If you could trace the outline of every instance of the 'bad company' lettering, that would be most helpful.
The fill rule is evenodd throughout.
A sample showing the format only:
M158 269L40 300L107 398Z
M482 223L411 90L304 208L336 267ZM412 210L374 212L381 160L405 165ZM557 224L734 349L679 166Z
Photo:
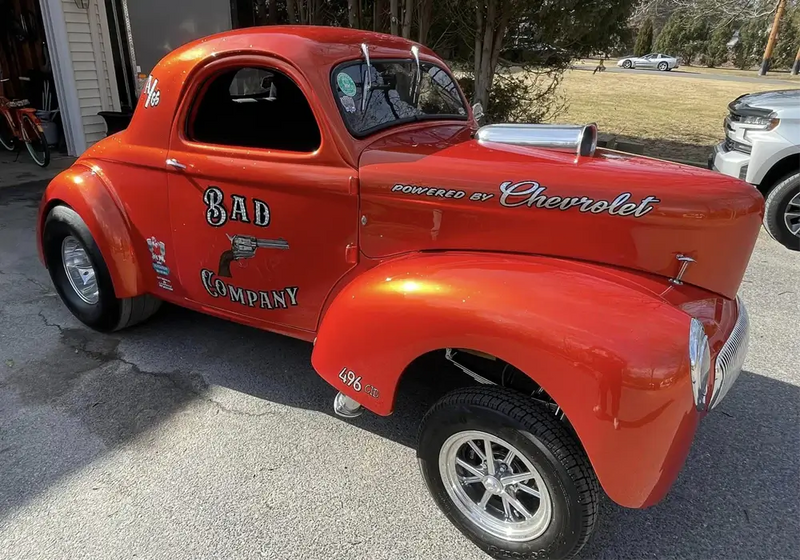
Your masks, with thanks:
M597 214L605 212L611 215L641 217L652 211L661 200L654 196L647 196L639 202L629 202L632 193L625 192L616 197L613 201L593 199L585 196L568 197L550 196L544 194L547 188L534 181L525 181L514 183L507 181L500 185L501 194L499 201L502 206L511 208L522 206L561 210L565 211L577 206L580 212Z
M215 275L213 271L206 269L201 269L201 280L206 291L212 298L229 298L233 302L247 307L265 309L286 309L298 305L297 296L299 287L286 287L280 290L256 291L238 287L224 281Z
M235 194L231 195L232 206L230 213L224 203L224 193L219 187L210 186L204 191L203 200L206 206L206 222L213 227L222 227L228 220L246 223L252 223L248 213L247 197ZM270 223L270 210L268 204L258 199L252 199L253 225L260 227L267 227Z

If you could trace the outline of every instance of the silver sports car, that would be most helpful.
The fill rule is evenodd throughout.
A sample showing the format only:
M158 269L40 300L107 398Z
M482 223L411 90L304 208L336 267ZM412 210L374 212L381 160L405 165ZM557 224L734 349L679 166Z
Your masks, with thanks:
M639 57L626 57L622 58L618 61L617 66L627 69L635 68L642 69L650 69L663 71L667 71L678 67L678 58L663 54L654 53Z

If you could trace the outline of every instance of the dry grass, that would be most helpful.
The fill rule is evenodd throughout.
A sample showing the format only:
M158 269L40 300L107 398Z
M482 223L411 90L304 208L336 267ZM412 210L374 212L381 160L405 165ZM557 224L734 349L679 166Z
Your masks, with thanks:
M582 123L597 122L600 133L616 134L620 139L642 141L645 145L645 154L663 158L701 162L705 160L712 146L723 138L723 120L728 111L727 104L743 93L797 87L793 84L782 85L726 81L643 74L606 72L593 75L590 71L572 70L566 73L560 92L567 97L569 105L567 112L557 117L556 122Z

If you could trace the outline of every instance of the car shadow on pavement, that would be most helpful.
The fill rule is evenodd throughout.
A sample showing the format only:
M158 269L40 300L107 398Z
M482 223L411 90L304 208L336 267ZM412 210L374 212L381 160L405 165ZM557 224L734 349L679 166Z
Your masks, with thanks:
M0 405L18 410L3 420L0 449L0 520L65 476L81 470L110 451L155 430L171 416L193 406L213 406L230 413L257 416L283 405L331 414L334 390L311 369L312 345L167 305L147 324L113 335L102 335L80 327L55 298L47 298L39 315L44 329L56 329L61 342L50 350L42 343L42 356L0 377ZM597 537L582 556L589 558L679 557L689 550L697 558L796 558L800 550L799 532L786 526L797 521L800 472L798 418L800 388L746 371L724 402L702 423L687 464L667 499L647 511L626 510L604 500ZM368 413L347 423L413 449L417 428L426 410L446 391L463 383L463 378L434 362L419 362L402 379L394 415L385 418Z
M778 559L800 557L800 533L797 525L800 491L800 387L745 371L726 398L701 424L685 466L669 494L660 504L645 510L631 510L619 507L606 500L601 510L601 524L594 540L582 557L598 559L687 557L686 552L691 550L691 558L736 559Z
M596 538L582 557L604 559L682 556L689 549L696 558L787 558L800 556L800 532L787 530L787 522L798 519L800 487L800 437L798 411L800 388L750 372L744 372L727 398L702 422L687 463L666 500L648 510L629 510L604 500L600 525ZM161 340L166 331L172 344L203 355L205 385L223 387L274 403L318 411L331 415L334 389L321 379L309 365L312 345L170 307L156 321L125 336L146 338L155 356L162 350L152 347L154 338ZM425 360L413 365L402 379L394 414L383 418L368 412L354 420L339 420L414 449L418 426L427 409L444 393L464 383L463 376L435 360Z

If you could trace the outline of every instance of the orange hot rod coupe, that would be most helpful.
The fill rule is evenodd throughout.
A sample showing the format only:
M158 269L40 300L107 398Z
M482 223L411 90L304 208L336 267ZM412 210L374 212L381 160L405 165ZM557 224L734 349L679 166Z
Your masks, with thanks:
M166 56L148 78L129 127L95 145L49 185L41 203L38 227L40 255L61 298L76 317L95 330L112 331L145 320L164 302L313 342L312 364L318 373L338 390L333 409L342 416L392 413L399 379L417 358L439 353L444 365L464 372L465 386L436 403L421 422L418 451L422 474L438 506L469 539L497 558L568 558L578 553L596 528L600 487L616 504L639 509L662 500L681 469L701 418L725 396L741 370L748 342L748 315L737 294L762 221L763 198L751 185L710 171L596 148L595 126L490 125L481 127L447 66L428 48L394 36L325 27L273 27L229 32L191 43Z

